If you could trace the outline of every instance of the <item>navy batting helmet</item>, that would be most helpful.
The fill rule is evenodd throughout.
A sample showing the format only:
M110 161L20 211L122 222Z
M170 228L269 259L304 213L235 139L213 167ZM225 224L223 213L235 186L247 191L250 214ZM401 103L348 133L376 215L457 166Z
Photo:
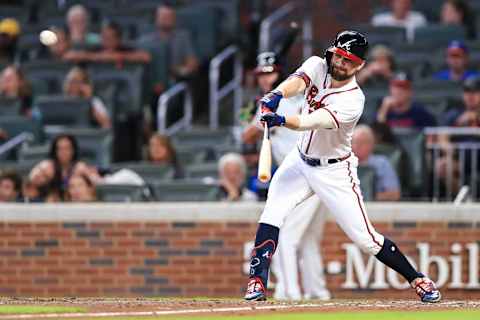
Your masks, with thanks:
M358 63L362 63L365 59L368 48L368 44L367 40L365 36L359 32L350 30L346 30L338 33L332 45L325 52L325 58L328 64L330 64L331 58L334 53L338 54L353 61Z

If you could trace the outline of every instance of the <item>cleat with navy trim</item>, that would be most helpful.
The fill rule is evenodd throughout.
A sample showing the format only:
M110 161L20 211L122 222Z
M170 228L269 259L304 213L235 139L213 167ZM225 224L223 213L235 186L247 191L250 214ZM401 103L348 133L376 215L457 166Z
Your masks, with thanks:
M435 283L429 278L422 275L422 277L417 278L412 282L412 286L416 291L417 295L420 297L422 302L431 303L435 303L441 301L441 296L440 292L436 287Z
M258 277L254 277L249 279L249 281L247 285L247 290L244 299L250 301L265 301L266 299L266 291L264 286L260 278Z

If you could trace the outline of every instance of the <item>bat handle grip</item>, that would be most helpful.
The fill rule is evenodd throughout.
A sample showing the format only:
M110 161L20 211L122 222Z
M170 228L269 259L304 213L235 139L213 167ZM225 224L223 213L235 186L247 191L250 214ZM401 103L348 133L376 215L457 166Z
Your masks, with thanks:
M266 140L270 139L270 132L268 127L266 123L264 125L264 134L263 139L268 139Z

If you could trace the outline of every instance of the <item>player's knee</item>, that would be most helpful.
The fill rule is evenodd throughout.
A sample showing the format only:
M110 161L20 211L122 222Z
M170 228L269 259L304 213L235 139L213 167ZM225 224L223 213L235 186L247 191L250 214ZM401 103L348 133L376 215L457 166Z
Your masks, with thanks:
M267 224L272 225L279 228L283 225L284 220L281 214L275 214L270 211L265 210L260 217L259 222L259 223L263 223Z
M356 243L362 251L368 254L372 255L376 255L381 250L383 243L383 236L379 235L376 237L366 237L356 242Z

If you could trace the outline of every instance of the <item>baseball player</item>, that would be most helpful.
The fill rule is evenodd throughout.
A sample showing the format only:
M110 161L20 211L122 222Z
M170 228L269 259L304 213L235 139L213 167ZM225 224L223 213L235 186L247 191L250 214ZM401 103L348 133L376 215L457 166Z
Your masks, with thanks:
M282 227L277 253L272 261L272 270L277 279L274 297L280 300L297 300L314 298L327 301L331 296L325 285L322 259L320 255L318 243L322 237L322 232L325 221L325 214L320 213L321 202L318 197L312 196L293 210L292 214L288 215ZM273 128L271 132L272 154L276 163L280 164L289 152L294 149L299 136L299 132L283 128ZM272 52L263 52L257 56L257 66L255 70L259 84L265 86L265 81L274 80L275 72L279 69L277 56ZM281 99L277 111L284 115L294 115L300 113L303 98L299 95L288 99ZM259 122L261 114L258 109L256 116L244 132L243 137L245 143L255 143L263 134L263 129ZM298 275L298 266L300 261L301 276L304 295L303 297L300 289ZM270 86L265 93L276 87Z
M331 47L326 50L324 59L316 56L308 58L298 70L284 81L273 91L264 96L261 101L264 110L261 120L269 127L284 126L290 129L302 131L296 150L289 153L272 179L265 208L260 219L250 265L250 275L245 300L265 300L270 261L277 247L279 231L287 215L298 205L313 194L317 195L333 215L339 225L353 242L366 252L373 255L382 262L399 273L410 283L423 302L439 302L442 296L433 281L417 271L413 267L396 245L389 239L378 233L369 221L359 186L357 171L358 160L351 150L351 141L353 130L363 111L365 96L356 81L355 74L363 67L368 44L365 36L355 31L343 31L337 35ZM304 107L300 115L282 116L276 112L279 102L284 99L304 93Z

